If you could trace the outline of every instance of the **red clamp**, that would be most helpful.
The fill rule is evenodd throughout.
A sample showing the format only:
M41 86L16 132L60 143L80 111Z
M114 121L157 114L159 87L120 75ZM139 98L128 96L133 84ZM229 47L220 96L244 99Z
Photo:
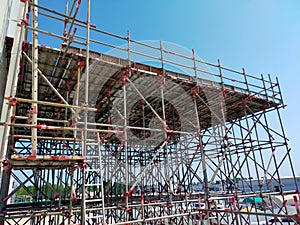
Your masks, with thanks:
M199 93L200 87L198 85L192 88L192 93L194 97Z
M125 193L125 196L128 197L131 195L132 191L131 188L129 191Z
M73 42L75 34L76 34L77 28L74 28L73 34L71 35L70 36L69 40L71 44Z
M64 29L63 35L65 38L67 34L66 29Z
M59 158L59 156L55 155L49 157L53 160L58 160Z
M9 103L8 101L9 105L14 106L16 106L17 102L16 99L11 96L8 98Z
M106 141L105 140L104 137L101 137L100 140L102 144Z
M70 19L66 18L64 20L65 27L66 26L69 20Z
M296 195L293 196L293 197L295 205L297 212L299 211L299 204L298 199Z
M122 83L123 87L126 85L127 75L126 71L123 71L122 74Z
M246 102L244 98L243 101L243 109L246 110L247 110L248 107Z
M54 126L50 126L43 124L37 124L36 127L37 129L48 130L52 130L56 128Z
M26 18L21 21L21 25L24 26L28 26L29 24L29 13L27 13L26 16Z
M248 99L251 103L254 97L253 95L249 95L248 98Z
M76 8L79 8L81 3L81 0L78 0L78 2Z
M142 109L144 109L145 103L143 99L141 99L141 103Z
M86 165L86 163L81 163L79 164L78 165L79 170L80 169L84 169Z
M29 46L29 42L25 40L24 42L23 40L22 47L22 51L24 52L28 52Z
M34 109L29 110L29 114L32 115L33 114L37 114L38 112L37 107L32 108Z
M9 172L10 171L12 167L10 163L6 160L5 160L2 162L3 166L3 171L5 172Z
M170 136L167 136L166 140L165 138L165 143L169 142L170 138Z
M80 59L82 58L78 58L77 65L80 69L80 70L84 70L83 69L85 65L84 61L82 60Z
M223 94L222 92L224 98L226 98L226 97L228 90L223 90Z
M36 155L31 155L27 156L27 158L28 160L32 160L36 159Z
M11 123L15 123L16 121L16 116L14 115L12 116L11 117Z

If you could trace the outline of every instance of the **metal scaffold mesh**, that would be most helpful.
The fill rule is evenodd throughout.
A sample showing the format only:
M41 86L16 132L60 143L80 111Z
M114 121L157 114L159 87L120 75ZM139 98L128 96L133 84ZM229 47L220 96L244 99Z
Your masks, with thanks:
M267 224L288 222L292 224L299 222L298 188L299 178L295 176L280 114L284 105L278 80L272 80L271 76L255 76L223 67L220 62L213 64L200 60L193 50L182 52L182 48L173 49L170 43L160 41L142 42L132 40L129 33L124 37L100 30L90 23L90 1L74 1L65 13L57 12L33 1L21 1L17 31L14 38L6 38L5 49L7 57L8 76L1 119L1 187L0 196L1 224L224 224ZM81 20L77 15L81 4L87 4L88 18ZM50 24L63 23L64 31L48 30ZM44 45L53 39L60 47ZM46 24L39 21L40 16L46 18Z

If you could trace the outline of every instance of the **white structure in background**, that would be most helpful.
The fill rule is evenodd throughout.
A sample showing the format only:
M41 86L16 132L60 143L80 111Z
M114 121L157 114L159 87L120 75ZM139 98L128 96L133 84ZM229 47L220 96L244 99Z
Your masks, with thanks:
M16 21L18 14L20 2L20 0L2 0L1 2L0 13L0 113L2 110L2 106L5 87L7 74L6 68L6 64L5 47L5 36L14 37L14 34L17 23Z
M14 37L15 31L16 30L18 13L19 13L20 0L1 0L0 15L0 115L1 115L3 107L3 101L6 83L7 81L7 60L5 48L5 38L6 36L10 37ZM2 132L3 126L0 126L0 135L4 134ZM8 202L13 201L13 199L9 199ZM12 182L11 180L10 187L12 187ZM2 179L1 176L0 179Z
M2 0L1 2L0 15L0 31L1 31L0 35L1 46L3 45L5 36L13 37L17 23L16 24L16 19L17 19L20 2L20 0ZM2 53L2 48L1 51Z
M2 110L2 105L4 92L5 88L7 72L6 69L6 58L4 49L5 45L4 46L6 36L13 37L17 23L16 22L19 10L20 0L1 0L0 15L0 113Z

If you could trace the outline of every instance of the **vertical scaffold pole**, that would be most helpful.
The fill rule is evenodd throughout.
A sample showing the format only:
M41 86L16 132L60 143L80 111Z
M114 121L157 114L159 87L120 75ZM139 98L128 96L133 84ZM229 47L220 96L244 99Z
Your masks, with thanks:
M34 29L32 32L32 84L32 101L38 101L38 33L35 29L39 28L38 27L38 7L35 5L38 5L38 0L33 0L32 11L32 26ZM37 143L37 129L36 127L37 123L38 107L38 103L34 102L32 104L31 114L32 118L32 124L33 126L31 130L32 134L31 137L32 151L32 155L36 155Z
M129 219L129 210L128 206L129 202L129 174L128 155L128 143L127 124L127 106L126 79L126 77L123 77L129 75L127 76L131 77L131 63L130 44L130 31L128 31L128 56L128 65L129 69L128 74L124 70L125 75L122 75L124 80L123 81L123 88L124 114L124 141L125 161L125 194L126 192L125 200L126 220L127 222Z
M86 43L86 60L85 75L86 73L85 80L85 98L84 103L86 107L88 107L89 101L89 94L88 96L89 90L89 61L90 35L90 0L88 0L87 3L87 22ZM85 165L82 170L82 199L81 224L84 225L86 224L86 203L85 188L86 190L85 181L86 178L85 173L85 169L86 165ZM87 130L88 118L88 111L86 108L84 115L84 138L83 142L82 155L85 157L87 154L87 140L88 134Z
M162 81L160 89L161 89L161 94L162 112L162 117L164 124L164 139L165 141L168 135L167 130L167 123L165 109L165 105L164 90L166 82L165 77L165 67L163 49L163 45L161 40L160 43L160 57L162 69L162 78L161 76ZM169 167L170 165L167 145L164 147L166 151L166 166L167 168L165 169L166 175L166 180L168 183L169 199L167 200L172 201L171 196L171 195L173 192L173 185L171 185L171 179L172 169Z
M205 156L205 152L202 141L201 128L201 124L200 124L198 111L197 102L197 101L195 97L194 101L196 117L197 125L196 131L198 134L199 142L201 157L202 171L203 175L203 179L205 187L205 200L207 201L209 197L208 180L207 170L206 165ZM192 51L192 54L194 66L195 79L197 82L197 67L195 57L194 48ZM210 205L206 204L206 208L208 206L209 209L209 206Z
M210 205L208 203L209 194L208 181L207 168L205 158L205 151L203 146L201 130L201 126L199 118L198 108L197 103L197 99L195 95L194 97L194 103L196 120L197 124L196 125L196 132L199 139L199 143L198 144L200 147L201 159L202 169L203 179L205 190L205 202L206 200L205 208L206 208L210 209ZM192 55L195 79L195 80L197 84L195 85L198 85L198 79L197 66L196 62L195 53L194 49L192 49ZM210 224L210 222L208 219L208 224ZM201 224L203 224L203 221L201 221Z
M103 174L102 155L101 150L103 142L102 144L99 133L97 133L98 148L99 162L100 177L101 181L100 180L101 186L101 193L102 207L103 223L103 225L106 225L105 208L104 190L103 181Z

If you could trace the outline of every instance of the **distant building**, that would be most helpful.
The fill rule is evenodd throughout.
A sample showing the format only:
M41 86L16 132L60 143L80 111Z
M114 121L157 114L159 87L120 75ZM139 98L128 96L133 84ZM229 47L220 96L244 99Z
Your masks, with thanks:
M248 192L252 189L254 192L259 191L260 187L261 186L262 186L262 190L266 191L279 192L281 188L284 191L292 191L297 189L297 187L300 187L300 176L296 176L296 180L295 178L291 176L287 176L285 177L280 177L280 181L276 178L269 179L269 178L266 179L262 178L258 180L259 179L256 179L240 180L238 184L240 189L245 191Z
M227 191L230 187L233 189L238 189L238 191L242 191L249 192L253 191L256 192L260 190L260 186L262 186L262 190L264 191L279 192L281 187L283 191L292 191L297 189L297 187L300 188L300 176L296 176L296 177L295 181L292 176L288 176L284 177L281 177L279 182L279 180L275 178L271 179L266 179L262 178L258 180L259 179L248 179L244 180L240 179L236 184L229 185L228 183L224 182L218 182L214 183L209 187L209 191ZM202 183L195 183L192 187L193 192L201 192L205 191L204 186Z

